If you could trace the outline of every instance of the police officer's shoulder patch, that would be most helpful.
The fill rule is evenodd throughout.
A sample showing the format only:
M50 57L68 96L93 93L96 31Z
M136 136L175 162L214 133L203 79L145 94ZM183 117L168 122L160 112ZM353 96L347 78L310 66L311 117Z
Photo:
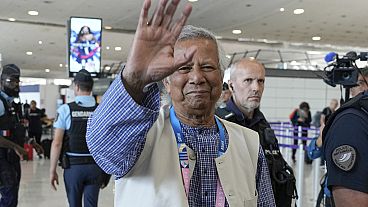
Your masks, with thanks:
M335 165L340 169L344 171L350 171L354 166L356 162L357 153L354 147L353 147L349 145L342 145L340 146L335 148L332 153L332 159Z

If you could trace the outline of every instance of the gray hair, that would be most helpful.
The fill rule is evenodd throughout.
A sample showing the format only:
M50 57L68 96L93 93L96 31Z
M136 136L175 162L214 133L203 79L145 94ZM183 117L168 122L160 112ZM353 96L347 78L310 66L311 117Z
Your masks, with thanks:
M184 26L177 40L178 41L182 41L192 39L199 39L201 38L210 40L216 43L218 52L219 64L221 70L223 75L226 68L226 58L225 53L223 49L217 40L214 34L208 30L204 28L192 26L193 25L188 25Z
M264 64L255 59L249 58L243 57L245 58L241 58L235 61L231 64L229 68L230 72L230 80L235 80L236 76L235 77L235 72L238 67L238 65L242 62L246 62L244 61L260 65L265 69L265 68Z

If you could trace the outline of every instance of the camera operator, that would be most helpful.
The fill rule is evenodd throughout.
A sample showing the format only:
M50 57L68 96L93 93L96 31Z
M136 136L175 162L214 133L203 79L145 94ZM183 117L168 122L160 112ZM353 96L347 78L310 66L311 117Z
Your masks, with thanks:
M347 102L330 117L323 131L323 152L326 159L328 180L328 186L332 193L334 202L336 207L350 206L359 207L368 206L368 153L368 113L367 68L363 68L358 79L357 86L345 89L351 91L353 98ZM344 83L338 83L344 86ZM362 90L366 90L359 94Z
M357 86L351 88L350 91L351 97L354 97L360 93L364 91L368 90L368 85L366 81L364 80L367 80L368 82L368 66L365 67L361 69L360 68L360 73L361 72L358 77Z

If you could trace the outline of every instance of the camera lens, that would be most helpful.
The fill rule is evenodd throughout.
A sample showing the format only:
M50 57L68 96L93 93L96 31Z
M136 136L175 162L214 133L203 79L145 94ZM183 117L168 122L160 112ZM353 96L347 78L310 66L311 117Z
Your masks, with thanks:
M342 74L342 78L345 80L349 80L351 78L351 74L349 72L345 72Z

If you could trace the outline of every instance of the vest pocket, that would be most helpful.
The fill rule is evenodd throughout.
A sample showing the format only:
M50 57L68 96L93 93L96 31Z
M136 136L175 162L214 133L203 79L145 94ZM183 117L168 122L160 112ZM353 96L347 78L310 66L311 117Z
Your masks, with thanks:
M254 189L253 194L246 194L245 197L244 203L244 207L254 207L252 206L256 207L257 205L258 194L256 190L255 191Z

